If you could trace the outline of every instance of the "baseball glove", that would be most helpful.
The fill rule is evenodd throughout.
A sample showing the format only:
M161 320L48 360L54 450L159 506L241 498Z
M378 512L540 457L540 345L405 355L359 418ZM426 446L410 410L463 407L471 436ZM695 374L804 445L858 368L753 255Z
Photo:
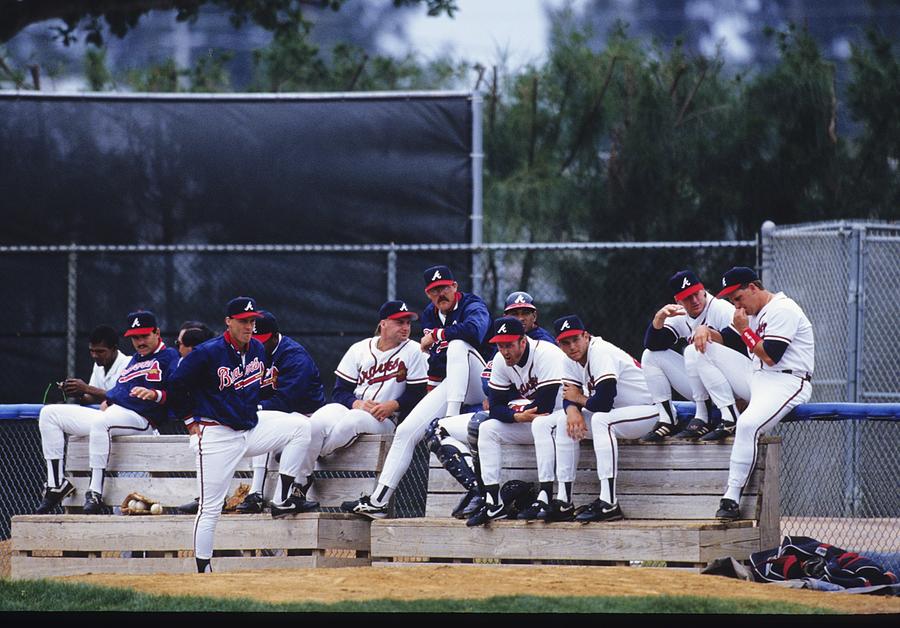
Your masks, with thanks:
M242 482L231 497L227 498L223 510L226 512L235 512L238 505L240 505L249 492L250 486Z
M125 497L121 505L121 511L123 515L151 515L151 507L159 502L136 492L132 492Z

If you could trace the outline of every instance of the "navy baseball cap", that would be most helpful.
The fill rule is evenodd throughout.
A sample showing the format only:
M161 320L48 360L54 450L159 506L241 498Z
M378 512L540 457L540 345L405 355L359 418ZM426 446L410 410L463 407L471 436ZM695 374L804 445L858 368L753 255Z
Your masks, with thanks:
M425 283L425 290L427 291L434 287L447 285L451 285L455 280L449 267L444 265L437 265L429 268L424 271L423 275Z
M153 312L145 310L139 310L128 314L128 321L126 324L126 330L123 335L127 337L130 336L145 335L150 333L158 327L156 316Z
M495 320L492 328L493 334L488 343L503 343L512 342L517 340L525 335L524 325L517 318L505 316Z
M271 338L273 334L278 333L279 329L277 320L271 312L263 310L257 312L260 316L254 320L253 337L263 343L267 342Z
M568 315L554 320L554 331L557 341L561 340L568 337L578 335L586 331L584 324L578 316L574 315Z
M379 310L379 320L390 319L396 319L409 318L412 320L418 320L418 315L414 312L410 311L406 303L401 300L392 300L384 303Z
M720 298L727 296L737 290L742 285L750 283L754 281L758 281L758 277L755 271L748 267L733 267L724 274L722 280L722 288L716 296Z
M533 302L533 297L528 293L521 291L516 291L508 295L506 299L504 312L520 309L526 309L537 310Z
M703 284L694 272L690 270L684 270L675 274L669 279L668 284L675 300L682 300L704 289Z
M255 300L252 297L240 296L230 300L226 307L226 315L231 318L240 319L253 318L257 318L261 316L257 308Z

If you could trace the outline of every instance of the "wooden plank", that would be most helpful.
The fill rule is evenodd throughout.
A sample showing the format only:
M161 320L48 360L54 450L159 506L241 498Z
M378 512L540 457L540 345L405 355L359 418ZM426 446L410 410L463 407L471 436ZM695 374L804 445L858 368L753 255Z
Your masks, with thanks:
M52 550L75 551L166 551L193 550L193 516L166 515L137 517L92 515L62 515L58 516L20 516L13 519L12 545L14 551ZM223 515L216 526L215 550L270 549L368 549L367 521L353 515L338 513L305 513L277 520L268 515ZM319 524L328 520L323 532Z
M699 543L700 549L699 558L700 562L709 562L717 558L732 557L738 560L748 560L751 554L767 547L760 545L760 528L755 527L751 528L729 528L718 530L701 530Z
M99 558L95 559L81 558L38 558L23 556L13 556L11 560L12 579L33 579L93 573L149 574L160 573L196 573L196 564L194 558ZM214 557L213 564L216 572L281 569L298 569L316 567L344 567L367 566L371 563L369 558L351 558L311 555L307 556L240 557Z
M640 527L611 524L583 525L571 523L559 523L550 525L497 521L488 527L466 528L464 522L449 520L405 519L376 521L372 527L372 558L378 560L399 556L419 556L439 558L522 560L661 560L676 562L699 562L699 529L687 527Z
M192 472L196 472L196 456L188 444L190 438L186 435L168 435L164 436L135 436L113 437L111 446L108 470L115 471ZM339 451L317 462L316 469L331 471L380 471L385 453L385 448L390 446L392 436L365 435L359 438L352 446ZM89 471L88 437L70 437L67 448L66 469L70 471ZM239 464L238 471L251 471L250 458L244 458ZM273 456L269 463L269 470L277 471L278 463Z
M770 476L764 484L759 505L759 520L761 549L779 546L781 539L780 523L781 511L780 476L781 464L781 442L769 444L759 455L765 457L766 471L761 472ZM759 471L753 474L758 475Z
M619 502L627 519L662 519L687 520L691 519L704 520L712 519L719 506L720 495L698 495L692 496L670 495L638 495L621 495ZM458 502L459 496L451 494L429 494L426 506L426 517L447 517ZM757 496L747 494L741 498L741 513L755 513L757 506ZM575 503L579 505L586 504L597 498L598 494L576 493Z
M721 495L727 483L728 474L727 470L621 470L617 479L616 488L618 494L656 494L661 493L687 495L698 494L706 494ZM458 482L445 469L429 469L428 493L457 493L461 495L464 491ZM600 493L600 483L595 472L588 470L579 470L573 488L578 493ZM528 470L502 470L501 475L502 483L513 478L537 483L537 469ZM758 493L761 474L755 472L744 493L753 494Z

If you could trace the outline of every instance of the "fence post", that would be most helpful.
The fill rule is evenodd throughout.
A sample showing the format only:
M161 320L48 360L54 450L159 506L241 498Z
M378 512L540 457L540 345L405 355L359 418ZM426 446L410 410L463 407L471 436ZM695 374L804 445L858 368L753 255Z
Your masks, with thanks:
M762 225L760 230L761 242L760 265L760 277L763 285L771 288L772 278L772 274L774 266L774 235L776 230L776 226L774 222L770 220L766 220Z
M73 243L68 256L67 291L67 307L66 336L67 340L66 347L66 377L75 377L76 350L77 346L77 276L78 254Z
M397 252L395 243L391 242L387 257L387 301L396 300L397 282Z
M483 150L482 109L483 98L479 95L473 93L471 106L472 118L472 152L471 156L472 178L472 231L471 242L473 246L472 259L472 293L482 295L483 283L483 252L481 248L483 241L483 189L482 173L484 156Z
M859 397L861 356L860 351L860 340L862 336L862 322L861 317L863 310L861 305L864 271L862 266L863 256L862 240L863 229L860 225L852 225L848 255L848 299L847 366L847 402L859 402ZM860 500L858 481L860 435L857 420L849 421L849 431L845 456L845 505L848 510L848 516L855 516L859 508Z

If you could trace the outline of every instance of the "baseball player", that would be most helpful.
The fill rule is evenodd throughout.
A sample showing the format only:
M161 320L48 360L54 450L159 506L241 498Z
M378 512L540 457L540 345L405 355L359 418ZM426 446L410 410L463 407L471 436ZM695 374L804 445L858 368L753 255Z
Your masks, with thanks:
M195 347L203 342L212 339L215 335L209 327L205 323L198 321L185 321L179 329L178 335L174 344L181 358L185 357Z
M489 342L496 345L500 358L494 361L490 379L490 408L487 420L481 422L478 429L478 450L481 478L485 493L484 506L467 520L467 526L487 525L492 520L506 518L507 511L500 497L501 448L503 443L534 444L536 453L540 488L536 502L520 514L521 519L535 519L543 511L545 520L560 520L571 519L575 508L550 515L550 504L555 476L555 449L553 430L564 413L561 389L566 360L565 356L554 343L533 340L526 335L523 324L515 317L501 317L494 322ZM518 399L526 404L521 408L509 406Z
M637 438L659 419L659 411L652 401L640 364L623 350L599 337L589 334L579 317L571 315L556 319L554 327L559 345L575 367L565 382L563 396L566 402L565 413L556 427L557 473L560 486L560 500L571 499L571 484L575 478L578 455L578 440L592 436L596 456L598 477L601 485L600 497L581 511L574 519L582 523L619 520L624 517L615 490L618 460L617 438ZM577 376L577 383L572 381L572 375ZM568 488L566 494L562 494L562 488Z
M303 346L291 338L280 333L277 320L273 314L267 311L260 311L261 316L255 320L253 337L262 343L271 362L261 386L258 416L262 418L279 419L289 412L308 418L325 404L324 390L319 371L313 359ZM237 512L246 514L263 512L265 505L263 497L267 467L271 453L267 452L253 458L251 464L253 475L250 491L241 504L236 507ZM283 513L278 506L272 505L273 517L293 514L293 510ZM302 474L297 478L300 484L307 485Z
M429 391L397 428L374 494L341 504L344 510L372 518L386 517L388 502L410 464L417 443L424 438L433 419L442 417L459 415L463 404L481 404L485 396L479 381L486 362L482 356L484 341L489 331L490 317L487 307L482 299L474 294L460 292L449 267L441 265L428 268L424 273L425 291L431 302L425 309L421 318L424 333L420 345L421 350L429 352L428 365Z
M749 378L749 389L745 391L749 404L735 422L729 421L723 410L723 422L716 431L723 435L734 434L730 463L728 485L716 515L718 519L732 520L740 518L739 498L755 464L758 436L769 431L796 406L810 400L812 390L811 382L814 365L814 339L811 323L797 303L781 292L773 293L765 289L754 271L746 267L734 267L725 273L722 280L722 289L716 297L727 297L735 307L733 325L752 355L752 371ZM721 408L731 399L713 386L708 389L715 403ZM721 337L711 331L708 341L721 344Z
M354 343L344 355L335 371L336 378L331 402L312 414L312 442L303 466L303 472L312 473L317 456L325 456L352 443L362 434L393 434L395 427L424 396L427 382L426 358L418 342L410 340L411 323L419 317L401 299L385 302L380 308L377 335Z
M68 397L77 397L81 404L86 405L102 403L106 398L106 391L114 387L121 372L129 362L130 356L122 352L118 348L119 334L115 329L107 325L100 325L91 332L89 339L89 349L94 365L90 379L88 383L78 378L69 378L62 382L62 389Z
M479 413L476 420L476 413L471 412L465 414L433 421L427 437L429 448L446 469L467 491L451 513L454 518L467 519L484 505L477 452L477 437L478 427L487 416L486 412ZM556 343L555 337L537 324L537 310L532 296L526 292L514 291L506 297L504 314L519 319L528 338ZM485 395L489 396L489 383L493 361L493 357L482 372L482 385ZM485 412L490 408L486 398L482 405Z
M645 334L641 365L652 399L660 409L660 421L640 440L644 442L658 442L672 435L676 428L676 415L672 401L672 388L687 399L693 399L696 406L695 416L682 431L674 436L678 439L692 440L703 437L710 432L709 413L710 397L697 371L696 362L699 358L694 345L696 331L701 330L697 342L705 335L707 327L715 330L722 336L724 344L718 348L722 355L717 355L718 365L712 368L739 373L749 364L745 347L736 331L731 326L734 309L728 302L711 297L695 273L690 270L683 270L672 276L667 282L676 303L664 306L655 315ZM683 356L675 348L682 342L688 343Z
M105 393L106 398L99 409L60 404L42 407L39 419L43 453L47 463L48 479L43 499L35 513L44 515L54 508L67 496L75 492L75 488L64 476L63 460L66 434L89 436L89 458L91 470L91 482L85 497L84 514L102 514L106 508L102 501L103 482L109 456L111 436L157 433L155 427L166 420L166 409L161 405L162 395L161 390L168 380L178 359L178 354L162 342L155 315L151 311L130 312L124 336L131 338L135 353L121 372L115 385ZM133 397L131 393L136 387L153 392L146 400Z
M184 358L172 376L164 396L176 415L183 418L191 435L190 445L197 455L197 471L201 487L199 510L194 525L194 549L198 572L210 572L214 534L231 478L241 458L281 450L280 469L282 488L281 502L275 503L283 512L303 512L317 507L317 503L306 501L301 486L294 484L303 452L308 445L310 436L308 420L293 413L274 419L266 414L258 415L261 385L266 373L268 357L262 343L252 337L254 320L260 316L254 299L242 296L233 299L226 304L225 334L198 346ZM131 393L143 397L150 395L152 391L138 390Z

